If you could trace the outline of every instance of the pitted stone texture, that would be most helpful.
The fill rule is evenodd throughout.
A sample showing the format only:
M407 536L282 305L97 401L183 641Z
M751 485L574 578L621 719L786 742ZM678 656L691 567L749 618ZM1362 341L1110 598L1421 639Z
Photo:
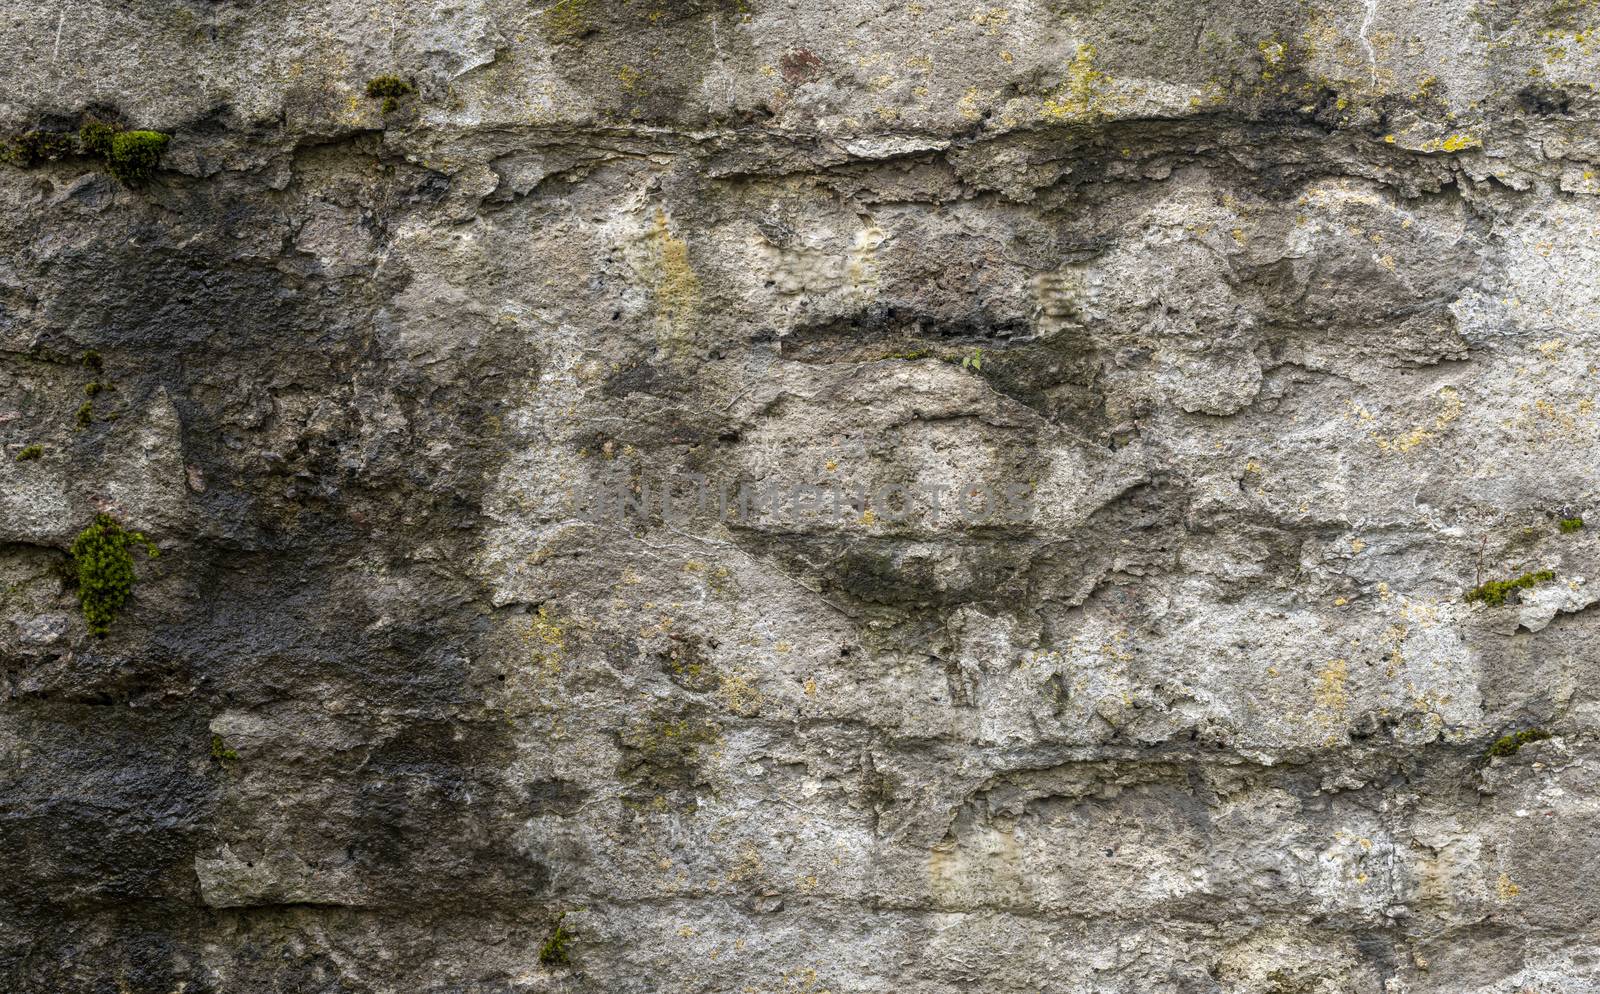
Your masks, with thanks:
M1596 637L1600 130L1594 87L1600 8L1569 0L1190 3L658 0L113 4L3 3L0 136L74 131L86 116L173 133L154 183L128 190L85 155L0 168L0 838L0 987L20 992L1006 992L1494 994L1596 990ZM922 488L909 512L585 519L599 495L695 479L853 489ZM159 543L107 640L86 633L67 550L100 511ZM965 520L974 485L1028 494L1021 520ZM1547 571L1555 576L1492 606L1463 596L1479 584ZM365 84L390 73L417 86L386 110ZM1550 736L1491 759L1500 736L1536 727ZM560 923L569 958L542 954Z

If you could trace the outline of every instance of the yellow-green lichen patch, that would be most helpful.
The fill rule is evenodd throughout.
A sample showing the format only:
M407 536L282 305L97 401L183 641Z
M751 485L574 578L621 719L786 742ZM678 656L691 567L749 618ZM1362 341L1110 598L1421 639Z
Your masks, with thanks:
M1045 120L1055 122L1084 122L1096 120L1104 114L1096 107L1107 83L1107 76L1095 68L1096 48L1091 44L1078 44L1073 61L1068 67L1066 80L1042 103L1041 115Z
M1419 140L1410 135L1400 136L1390 134L1385 136L1384 141L1410 150L1427 154L1446 153L1455 153L1483 147L1482 139L1470 132L1458 132Z
M1258 41L1258 53L1264 65L1261 75L1264 82L1272 80L1286 65L1288 53L1288 45L1274 37Z
M543 14L542 25L545 36L552 43L572 41L591 33L595 30L588 15L589 0L558 0Z
M719 680L719 692L728 711L743 717L753 717L759 714L764 703L764 696L746 676L725 674Z
M1328 739L1330 743L1338 740L1338 735L1332 730L1341 729L1348 723L1349 694L1348 683L1350 674L1348 660L1337 658L1330 661L1318 672L1313 694L1316 706L1315 719L1320 725L1331 730Z
M616 77L621 86L621 91L626 94L636 95L642 92L643 73L629 65L623 65L616 71Z
M536 669L548 678L554 678L560 674L567 647L564 627L547 606L541 605L524 634L524 640L530 648L530 660Z
M650 251L645 269L653 285L654 309L658 327L658 340L669 357L675 360L683 360L695 337L695 324L701 300L701 284L691 264L688 242L672 232L665 211L658 211L645 239Z
M1374 441L1381 451L1392 454L1404 454L1435 440L1461 416L1463 405L1459 392L1454 387L1443 387L1435 396L1436 414L1431 425L1419 425L1400 435L1390 436L1374 434ZM1350 406L1352 414L1364 421L1373 421L1372 416L1353 402Z

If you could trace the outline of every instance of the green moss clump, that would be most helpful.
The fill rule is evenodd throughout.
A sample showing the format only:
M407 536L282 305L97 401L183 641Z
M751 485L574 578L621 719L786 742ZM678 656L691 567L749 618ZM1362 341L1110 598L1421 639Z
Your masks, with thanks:
M1526 744L1551 738L1551 733L1541 728L1531 728L1503 736L1492 744L1487 751L1486 755L1490 757L1508 757L1514 755Z
M564 928L564 912L557 920L554 929L540 949L539 958L540 963L547 966L566 965L570 960L569 947L573 937L571 932Z
M1580 530L1584 527L1584 520L1580 517L1565 518L1559 522L1559 526L1562 533L1567 534Z
M92 397L106 389L107 385L98 381L93 381L85 385L84 392L86 396Z
M79 130L79 144L84 154L108 158L112 153L113 138L120 129L116 126L92 117L85 120Z
M75 417L76 426L78 430L82 430L86 429L93 423L94 417L92 401L86 400L80 406L77 410Z
M41 458L44 452L42 445L36 444L31 444L24 447L17 456L15 461L20 463L24 462L37 460Z
M70 133L39 131L32 131L13 135L6 144L4 157L15 165L25 168L30 168L46 161L55 161L72 155L77 151Z
M13 136L0 149L5 159L25 168L49 161L80 155L96 157L104 162L109 172L127 186L136 187L149 181L153 176L170 136L160 132L148 130L124 130L117 125L90 117L84 120L77 133L33 131Z
M81 364L86 368L98 371L103 368L103 360L101 354L95 350L91 349L84 352L80 358Z
M238 761L239 757L238 753L226 743L221 735L213 734L211 738L211 756L220 762Z
M90 632L100 637L106 636L114 619L131 595L134 578L134 563L130 548L141 544L150 558L159 556L158 548L141 533L123 529L120 523L109 515L100 512L91 524L76 536L70 551L75 564L80 604Z
M1469 603L1482 603L1492 606L1499 606L1504 604L1512 593L1533 587L1537 584L1554 580L1556 574L1548 569L1536 572L1527 573L1513 579L1487 582L1466 593L1465 600Z
M371 79L366 86L366 96L374 99L383 98L382 113L388 114L398 109L400 99L416 93L416 88L410 81L394 75L383 75Z
M107 166L112 175L128 186L132 187L146 184L153 176L170 136L160 132L144 130L118 131L110 139L110 153L106 157Z

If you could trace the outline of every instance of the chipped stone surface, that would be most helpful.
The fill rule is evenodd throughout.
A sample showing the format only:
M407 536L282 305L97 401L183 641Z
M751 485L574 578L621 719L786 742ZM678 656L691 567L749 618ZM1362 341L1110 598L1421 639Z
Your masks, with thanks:
M75 131L86 116L173 135L153 183L127 189L85 154L0 164L0 988L20 992L1028 992L1477 994L1600 989L1595 634L1600 286L1600 7L1585 0L1188 3L684 0L3 3L0 138ZM940 489L1016 483L1031 496L1025 520L973 524L951 514L589 522L580 508L615 483L697 474L720 481ZM77 609L71 541L102 510L159 544L108 639L91 638ZM1471 588L1548 569L1555 575L1494 605L1467 601ZM416 86L387 110L365 87L385 74ZM1485 755L1504 734L1548 730L1511 756ZM571 937L566 963L541 954L558 925Z

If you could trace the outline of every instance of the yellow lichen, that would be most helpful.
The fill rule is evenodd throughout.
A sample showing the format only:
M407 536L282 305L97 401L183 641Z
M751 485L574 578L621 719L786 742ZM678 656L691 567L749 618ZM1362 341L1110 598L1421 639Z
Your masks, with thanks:
M651 250L654 285L655 311L659 326L658 337L667 352L676 359L681 359L695 337L695 321L699 308L701 285L689 261L689 246L685 240L673 234L664 211L658 211L648 238Z
M1074 59L1068 68L1066 80L1044 102L1041 112L1043 119L1060 122L1090 121L1103 116L1094 106L1105 86L1107 77L1093 67L1097 49L1091 44L1079 43Z
M553 677L559 674L566 647L564 630L547 606L541 605L524 635L524 639L530 646L530 657L536 666L542 668L546 676Z
M1438 392L1435 399L1439 412L1430 426L1419 426L1404 434L1392 438L1380 435L1374 437L1380 451L1406 453L1435 438L1461 415L1462 404L1458 391L1450 387L1445 387Z
M1430 138L1415 144L1409 135L1401 144L1412 150L1430 154L1439 152L1452 153L1482 147L1482 140L1472 133L1453 133L1445 136ZM1384 141L1391 143L1396 143L1395 135L1386 135Z
M971 15L971 21L975 24L989 29L984 33L992 33L997 27L1005 25L1009 21L1010 13L1007 9L999 7L982 9Z
M544 27L547 38L555 43L579 38L593 29L587 17L588 0L559 0L544 14Z
M1258 41L1258 51L1266 67L1261 74L1262 81L1270 81L1279 74L1287 59L1288 47L1276 38Z
M734 675L723 675L720 681L719 692L727 709L734 714L746 717L751 717L759 713L764 702L764 696L746 677Z
M1348 694L1346 687L1349 673L1347 661L1341 658L1330 661L1319 673L1315 693L1315 700L1319 707L1342 715L1348 704Z

